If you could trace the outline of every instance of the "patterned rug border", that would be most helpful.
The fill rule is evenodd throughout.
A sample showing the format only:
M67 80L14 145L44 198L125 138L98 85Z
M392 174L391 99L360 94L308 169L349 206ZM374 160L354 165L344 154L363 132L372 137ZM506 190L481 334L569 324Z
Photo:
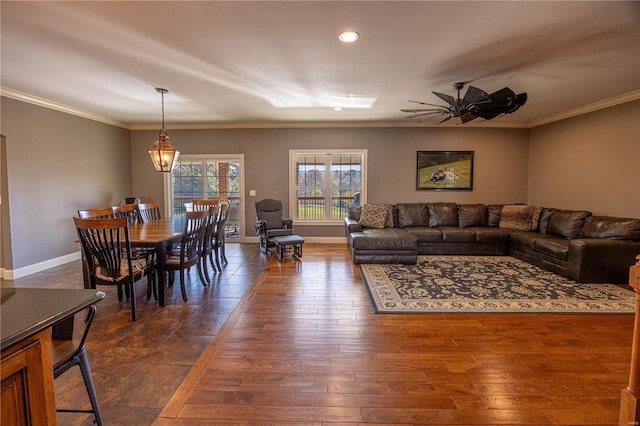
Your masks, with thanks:
M418 265L380 264L360 264L359 269L375 313L412 314L549 314L558 315L633 315L635 311L635 292L618 285L605 283L595 283L583 284L561 277L517 259L506 256L453 256L432 255L428 256L418 256ZM502 261L537 272L541 277L552 279L555 286L575 286L581 290L588 289L607 296L606 299L589 300L576 298L546 299L537 297L513 299L513 300L490 298L468 298L457 296L446 299L423 298L401 299L392 281L384 271L391 269L406 268L407 272L414 271L426 262L439 262L437 261L453 262L462 261L498 263Z

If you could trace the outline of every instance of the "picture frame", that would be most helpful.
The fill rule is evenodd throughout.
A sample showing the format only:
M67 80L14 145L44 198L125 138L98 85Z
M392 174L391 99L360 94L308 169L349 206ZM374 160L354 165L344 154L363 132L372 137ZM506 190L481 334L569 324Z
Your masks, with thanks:
M434 190L438 191L447 190L467 190L471 191L473 188L473 175L474 151L417 151L416 190Z

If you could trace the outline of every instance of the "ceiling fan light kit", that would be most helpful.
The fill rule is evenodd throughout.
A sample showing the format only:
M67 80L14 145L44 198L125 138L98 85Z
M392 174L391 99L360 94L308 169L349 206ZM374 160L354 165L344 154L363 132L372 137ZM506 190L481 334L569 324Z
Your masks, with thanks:
M409 100L411 102L430 107L430 108L401 109L402 112L411 113L405 118L419 118L419 123L435 117L443 117L437 124L443 123L453 118L459 118L462 124L478 118L490 120L505 114L512 114L527 102L527 93L516 94L512 89L506 87L490 94L473 86L469 86L463 98L460 98L460 91L466 86L463 81L452 84L457 91L457 98L443 93L431 92L448 104L448 106L439 105L417 101Z

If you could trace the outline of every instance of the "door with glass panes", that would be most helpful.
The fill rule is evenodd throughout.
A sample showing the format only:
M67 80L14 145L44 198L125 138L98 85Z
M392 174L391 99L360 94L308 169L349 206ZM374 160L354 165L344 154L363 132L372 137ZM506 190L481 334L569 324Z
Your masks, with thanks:
M229 203L229 213L225 230L226 238L240 240L244 227L242 221L244 209L241 196L243 192L242 178L242 166L243 160L242 156L206 156L182 155L179 159L171 173L169 186L170 214L174 216L183 216L191 207L194 199L206 199L217 198L220 203Z

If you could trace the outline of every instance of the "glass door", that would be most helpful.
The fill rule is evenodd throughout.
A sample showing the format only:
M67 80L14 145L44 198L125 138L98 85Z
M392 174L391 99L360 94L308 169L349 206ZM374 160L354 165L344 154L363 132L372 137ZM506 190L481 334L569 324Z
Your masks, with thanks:
M167 198L170 202L170 216L180 216L190 209L194 199L206 199L217 198L220 203L229 203L229 213L225 230L226 238L240 240L243 233L244 206L240 195L244 193L242 178L243 155L223 156L181 155L169 177L169 193Z

